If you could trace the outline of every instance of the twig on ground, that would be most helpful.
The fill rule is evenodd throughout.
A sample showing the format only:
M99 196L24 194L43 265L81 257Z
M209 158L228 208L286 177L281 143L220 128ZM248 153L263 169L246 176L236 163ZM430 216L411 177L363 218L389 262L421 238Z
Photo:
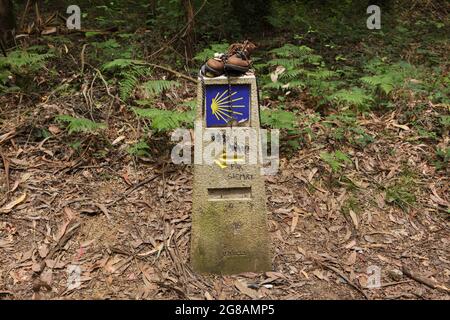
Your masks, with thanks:
M385 283L380 285L380 287L386 287L393 286L401 284L409 283L413 281L411 280L402 280L404 281L393 282Z
M17 133L16 129L6 133L0 136L0 144L1 144L9 140L14 137Z
M42 258L42 260L40 264L40 270L35 273L40 274L44 270L45 266L45 260L48 259L52 259L55 254L62 248L65 246L65 245L76 232L80 226L81 225L80 223L76 223L68 230L65 233L59 240L55 246L48 252L46 256Z
M108 207L114 205L118 202L124 199L129 195L146 184L154 180L162 174L162 173L157 173L159 174L155 174L152 176L143 180L124 193L118 198L111 203L107 204L106 206ZM163 173L171 173L172 173L176 171L176 170L173 169Z
M352 287L360 293L365 297L365 299L369 300L369 298L367 294L359 287L356 285L346 276L341 271L334 267L323 262L316 260L317 263L321 266L335 273L343 279Z
M81 51L80 55L81 67L80 74L82 75L84 74L85 60L85 51L88 44L84 44Z
M2 217L0 220L2 222L7 222L16 224L16 223L21 225L28 229L39 232L41 234L45 237L43 238L48 238L48 236L46 232L37 228L38 227L32 227L34 226L28 224L29 220L25 219L26 218L14 217L9 216L7 217ZM52 241L51 237L50 240L51 241Z
M3 161L3 163L5 171L5 179L6 187L7 193L6 191L7 199L9 199L10 190L9 169L9 162L8 160L1 150L0 151L0 155Z
M142 65L146 65L163 70L173 74L179 77L194 83L197 84L198 81L195 79L191 77L174 70L169 68L165 66L162 66L157 64L144 62L145 63L141 63Z
M450 289L443 285L438 283L435 281L415 272L414 272L408 268L404 265L403 264L402 269L403 273L407 276L414 280L427 286L430 288L442 291L448 293L450 293Z
M95 68L94 69L98 74L98 75L104 84L108 95L109 96L115 100L116 98L115 96L111 94L110 89L107 82L104 78L102 74L99 69Z
M49 252L45 258L48 259L52 258L55 253L65 246L65 245L76 232L78 228L79 228L81 224L80 223L76 223L70 228L58 242Z

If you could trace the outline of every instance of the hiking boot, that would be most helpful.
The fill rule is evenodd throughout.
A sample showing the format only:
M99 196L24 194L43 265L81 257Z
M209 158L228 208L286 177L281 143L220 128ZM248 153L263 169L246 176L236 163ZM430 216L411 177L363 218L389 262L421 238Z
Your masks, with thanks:
M241 74L245 74L250 68L251 63L250 56L256 48L254 44L246 40L243 44L238 43L231 45L229 49L228 56L225 63L225 69L227 73L237 74L237 75Z
M226 58L224 54L215 54L215 57L208 60L201 69L201 73L205 76L210 77L217 77L223 74L224 74L224 59Z
M231 45L228 51L228 56L230 56L237 53L237 52L241 52L246 55L247 58L250 58L251 55L256 48L257 48L256 45L251 42L247 40L243 43L235 43Z
M211 58L213 59L209 59L206 63L207 70L215 74L218 76L224 73L224 62L222 59L218 58Z
M256 48L255 45L247 40L243 43L235 43L230 46L227 54L220 53L216 53L214 58L209 59L200 69L200 75L208 77L217 77L225 74L235 76L239 76L246 73L250 68L251 63L250 56Z
M251 62L243 52L237 52L237 53L231 56L226 60L225 64L225 68L226 72L241 74L245 74L249 71Z

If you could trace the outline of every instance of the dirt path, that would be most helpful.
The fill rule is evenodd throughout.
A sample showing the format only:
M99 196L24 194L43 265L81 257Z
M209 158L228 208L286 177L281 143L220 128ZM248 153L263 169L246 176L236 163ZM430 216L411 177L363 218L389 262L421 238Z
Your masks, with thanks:
M448 175L437 173L428 163L426 146L405 142L405 131L377 118L372 122L378 131L390 131L389 138L378 139L363 152L352 153L354 165L340 177L332 176L319 159L320 148L307 148L282 161L279 175L267 178L269 222L273 253L273 272L232 276L204 276L193 273L189 266L190 219L192 185L191 167L177 167L162 159L134 162L119 152L100 157L71 154L57 140L63 138L61 132L55 139L34 141L26 124L33 117L29 115L15 117L16 123L3 126L0 136L1 153L9 170L0 165L0 282L0 297L11 299L181 299L366 299L450 299L444 288L450 288L449 226L444 207L448 205ZM404 165L414 169L416 204L405 211L387 199L384 187L398 181L405 174ZM442 287L434 289L399 273L403 265ZM76 270L81 270L80 287L70 286L68 270ZM373 279L370 272L380 270L380 288L370 289L365 288ZM131 192L138 183L154 175L155 179ZM24 115L12 107L9 112ZM113 147L120 151L120 144Z

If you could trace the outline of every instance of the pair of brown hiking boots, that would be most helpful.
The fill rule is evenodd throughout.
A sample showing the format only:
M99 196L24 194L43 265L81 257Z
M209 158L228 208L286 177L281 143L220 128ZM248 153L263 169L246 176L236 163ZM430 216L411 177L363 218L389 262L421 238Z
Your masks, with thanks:
M225 74L233 76L239 76L244 74L248 72L250 68L251 64L250 56L256 48L254 44L248 41L243 42L245 43L236 43L231 45L227 53L228 54L216 54L214 58L209 59L202 67L200 71L200 74L207 77L217 77Z

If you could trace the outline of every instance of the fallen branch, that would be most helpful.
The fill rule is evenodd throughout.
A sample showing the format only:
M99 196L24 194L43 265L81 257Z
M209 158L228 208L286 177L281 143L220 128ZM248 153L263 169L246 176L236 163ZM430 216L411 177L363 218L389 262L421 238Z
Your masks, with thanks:
M327 269L334 272L335 273L343 279L353 288L363 295L365 299L369 300L369 298L367 294L359 287L355 284L346 276L341 271L334 267L318 260L316 259L314 259L315 261L318 265Z
M80 223L76 223L76 224L72 226L69 230L66 231L64 235L58 242L49 252L46 256L45 259L51 259L59 250L65 246L65 245L76 232L79 227L80 227Z
M409 283L413 281L411 280L402 280L404 281L393 282L385 283L380 285L380 287L386 287L393 286L401 284Z
M113 100L114 102L116 98L114 95L111 94L111 93L107 82L103 76L99 69L95 68L94 69L97 73L100 78L105 86L108 96L110 96Z
M10 187L10 182L9 165L9 161L4 154L3 154L0 149L0 155L3 161L4 168L5 170L5 174L6 192L7 197L9 200L9 194L11 190Z
M124 193L117 199L111 203L107 204L107 207L111 206L124 199L129 195L146 184L154 180L159 176L162 174L160 172L159 174L155 174L152 176L143 180ZM171 173L177 171L175 170L170 170L166 172L164 173Z
M156 64L144 62L138 64L143 65L145 65L160 69L173 74L179 77L194 83L197 84L198 82L197 80L191 77L179 72L165 66L163 66Z
M82 75L84 74L85 60L85 51L88 44L84 44L83 46L80 54L81 66L80 74Z
M65 233L59 240L55 246L49 251L45 257L43 257L39 267L39 271L34 271L38 274L42 273L45 267L45 260L48 259L52 259L55 254L66 245L66 244L70 239L76 232L80 226L81 225L80 223L76 223L68 230Z
M2 143L7 141L14 137L17 133L16 130L13 130L0 136L0 144L2 144Z
M403 264L402 269L403 273L410 278L429 287L430 288L442 291L448 293L450 293L450 289L443 285L438 283L435 281L415 272L414 272L408 268L404 265Z

